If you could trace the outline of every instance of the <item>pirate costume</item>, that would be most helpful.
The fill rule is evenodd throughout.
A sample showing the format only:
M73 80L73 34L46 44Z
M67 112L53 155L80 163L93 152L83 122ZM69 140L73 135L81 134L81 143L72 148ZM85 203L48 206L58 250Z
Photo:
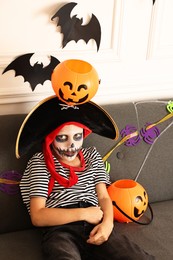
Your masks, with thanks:
M30 214L30 199L34 197L44 198L46 202L46 208L87 208L92 206L98 206L98 198L96 190L96 185L102 183L106 185L110 184L109 176L106 172L101 156L95 147L81 148L78 152L77 156L80 161L80 167L71 166L58 159L53 148L53 142L62 128L67 125L73 125L78 126L83 129L83 137L85 138L92 133L115 140L119 138L118 128L111 117L103 108L91 101L85 101L82 97L82 103L73 103L71 89L75 85L77 90L90 88L93 96L94 87L98 87L99 82L97 73L90 64L83 61L70 60L61 63L55 68L52 74L52 83L56 96L52 96L41 101L27 116L23 122L19 131L16 142L16 157L18 158L36 147L42 147L41 151L37 151L31 158L28 163L20 184L21 194L25 204ZM87 243L89 236L95 225L85 221L77 221L61 225L51 226L42 228L43 234L42 244L43 254L43 258L47 260L88 260L92 259L97 260L105 260L122 259L135 260L154 259L135 244L131 242L125 237L116 232L116 226L112 231L107 241L99 245ZM61 90L68 84L69 95L64 95ZM70 82L72 77L74 85ZM85 98L89 98L87 94Z
M95 147L81 148L79 155L81 163L81 167L74 167L65 165L56 158L53 154L51 145L54 139L62 127L68 124L73 124L84 128L84 139L92 132L108 138L118 139L118 129L115 123L108 113L99 106L90 101L79 106L68 106L60 101L57 96L52 96L39 103L28 115L24 121L19 131L16 143L16 155L18 158L26 153L36 145L41 144L43 148L41 152L34 154L28 163L20 184L21 194L25 203L30 213L30 197L41 197L46 198L46 207L51 208L80 208L94 206L98 206L98 201L95 187L98 183L102 182L109 186L110 183L109 176L106 172L101 156L98 152ZM116 233L116 226L113 230L108 240L99 246L87 243L86 241L94 225L84 221L79 221L61 225L42 228L43 234L42 246L45 259L67 259L72 260L99 259L142 259L154 259L136 245L130 242L127 238Z

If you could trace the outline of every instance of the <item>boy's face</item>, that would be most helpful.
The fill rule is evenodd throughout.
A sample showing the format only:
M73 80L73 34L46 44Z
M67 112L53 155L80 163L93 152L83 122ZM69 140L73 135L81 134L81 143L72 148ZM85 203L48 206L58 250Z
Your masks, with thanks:
M77 155L82 146L83 142L83 128L79 127L75 125L66 125L61 129L56 137L53 142L53 148L58 158L59 159L63 161L73 161Z

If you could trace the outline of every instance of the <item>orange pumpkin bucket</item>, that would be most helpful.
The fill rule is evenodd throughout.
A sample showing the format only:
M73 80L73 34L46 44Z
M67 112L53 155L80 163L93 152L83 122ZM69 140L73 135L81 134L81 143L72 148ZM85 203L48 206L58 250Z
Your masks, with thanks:
M148 196L146 191L143 187L143 186L136 182L136 181L128 179L122 179L124 180L119 180L111 184L108 188L108 192L113 204L114 215L114 219L119 222L129 222L136 221L143 215L147 208L148 204Z
M52 86L55 93L61 101L65 102L68 105L77 105L82 104L91 100L91 99L96 93L98 89L99 83L99 78L97 72L93 66L87 62L82 60L67 60L58 64L55 68L52 74L51 79Z

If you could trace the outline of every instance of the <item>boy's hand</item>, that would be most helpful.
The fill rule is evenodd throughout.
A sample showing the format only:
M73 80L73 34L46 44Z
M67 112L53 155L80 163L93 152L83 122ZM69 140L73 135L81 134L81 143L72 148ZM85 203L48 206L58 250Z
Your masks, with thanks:
M88 222L88 223L95 224L95 225L99 223L100 223L101 219L102 221L103 216L103 212L100 207L97 207L93 206L91 207L86 208L82 209L84 210L84 220Z
M93 230L91 231L89 239L88 238L87 243L98 245L99 245L103 243L108 240L109 237L112 231L113 227L113 223L105 224L107 223L101 223L99 224L93 228Z

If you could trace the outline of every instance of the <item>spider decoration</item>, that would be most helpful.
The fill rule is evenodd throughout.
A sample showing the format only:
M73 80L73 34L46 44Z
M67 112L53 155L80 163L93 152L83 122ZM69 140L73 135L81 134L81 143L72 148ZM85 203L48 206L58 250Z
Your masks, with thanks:
M126 125L124 129L122 129L120 133L122 138L133 133L137 131L137 128L133 126L129 125ZM139 133L137 136L132 137L127 140L126 140L124 144L127 146L134 146L138 144L141 140L140 135L139 137Z
M167 105L167 110L171 113L173 113L173 101L169 101Z
M160 133L159 129L155 126L152 127L148 129L147 130L147 126L152 125L149 123L147 123L145 128L142 128L140 131L141 136L142 136L144 141L149 144L153 144L154 140L160 135Z
M13 171L7 171L0 173L0 190L10 195L15 195L19 193L19 184L22 176L17 171L11 170Z
M107 161L105 161L105 168L107 173L109 174L111 169L110 167L111 167L110 163Z

